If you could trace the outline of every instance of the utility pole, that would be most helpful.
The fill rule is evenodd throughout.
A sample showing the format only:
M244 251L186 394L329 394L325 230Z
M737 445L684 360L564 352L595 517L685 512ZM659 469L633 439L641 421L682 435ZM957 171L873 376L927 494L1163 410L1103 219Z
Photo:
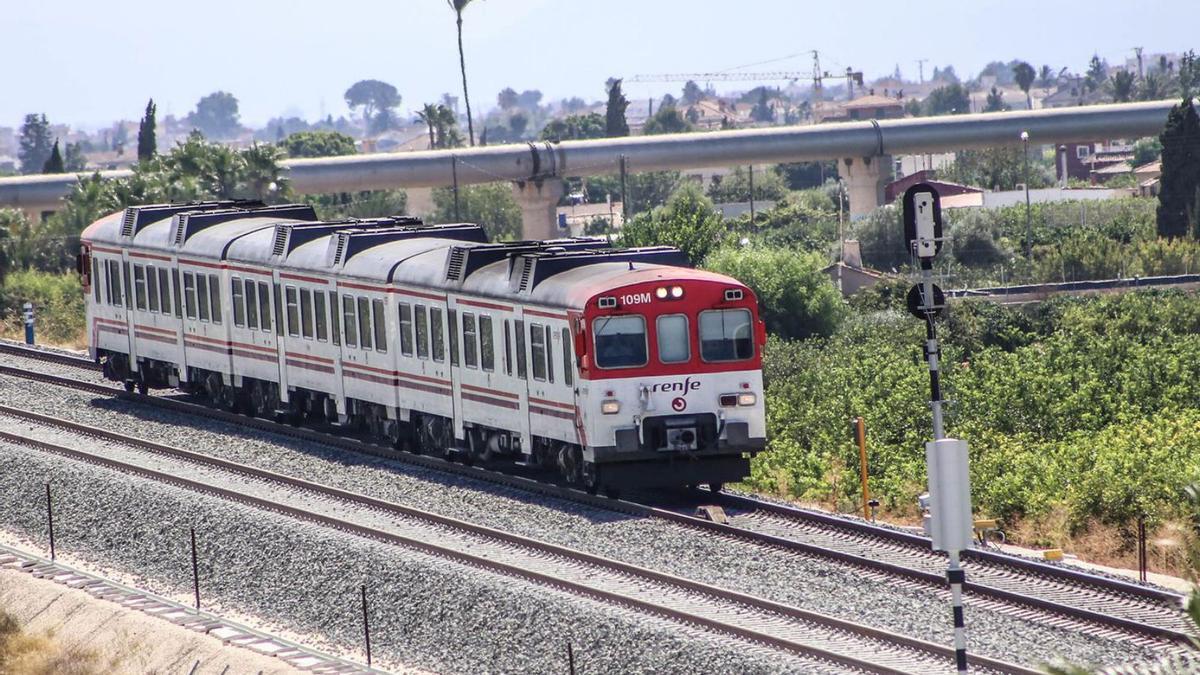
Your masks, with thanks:
M1133 50L1135 52L1137 61L1138 69L1138 75L1139 79L1144 79L1143 56L1143 47L1134 47Z
M923 58L916 61L918 65L919 69L919 83L924 84L923 68L924 64L929 60Z

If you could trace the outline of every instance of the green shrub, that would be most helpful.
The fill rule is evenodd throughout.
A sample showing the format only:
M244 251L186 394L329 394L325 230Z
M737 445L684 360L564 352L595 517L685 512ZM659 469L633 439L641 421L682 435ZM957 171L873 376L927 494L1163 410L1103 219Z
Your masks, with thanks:
M23 334L22 321L22 306L24 302L32 302L35 310L37 342L75 346L83 341L85 317L83 294L78 275L73 272L56 274L31 270L19 270L9 274L0 293L0 314L10 333Z

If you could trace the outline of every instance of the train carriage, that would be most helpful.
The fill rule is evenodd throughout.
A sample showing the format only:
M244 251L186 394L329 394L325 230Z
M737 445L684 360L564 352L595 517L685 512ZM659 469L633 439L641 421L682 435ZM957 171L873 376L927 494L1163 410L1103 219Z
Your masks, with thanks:
M705 484L715 487L747 476L750 456L765 447L760 354L765 338L752 292L733 278L692 269L672 247L613 250L604 239L588 237L538 242L489 243L477 224L426 225L407 217L321 222L308 206L210 202L135 207L100 220L84 231L80 267L86 279L91 352L110 377L132 387L178 387L208 396L214 404L255 414L354 426L412 451L550 467L591 490Z

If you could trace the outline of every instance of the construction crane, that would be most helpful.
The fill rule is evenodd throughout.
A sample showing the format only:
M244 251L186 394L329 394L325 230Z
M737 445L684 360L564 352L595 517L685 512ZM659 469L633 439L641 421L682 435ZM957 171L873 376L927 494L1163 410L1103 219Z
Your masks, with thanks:
M679 82L695 81L708 83L714 81L750 81L761 82L784 81L791 83L807 78L812 80L814 96L818 101L823 88L823 80L834 76L820 69L818 57L814 51L814 70L810 73L795 71L745 72L734 71L728 72L657 74L641 74L628 77L625 81L629 83ZM851 99L856 84L861 88L863 84L863 72L847 68L845 74L836 76L846 78Z

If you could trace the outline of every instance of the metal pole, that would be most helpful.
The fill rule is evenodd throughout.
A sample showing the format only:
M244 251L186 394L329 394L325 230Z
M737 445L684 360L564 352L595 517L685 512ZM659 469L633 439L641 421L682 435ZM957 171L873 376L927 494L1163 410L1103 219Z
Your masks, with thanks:
M573 648L572 644L569 640L567 646L569 666L569 671L570 675L575 675L576 671L575 666L575 660L573 652Z
M191 555L193 576L194 594L195 610L200 611L200 591L198 577L198 565L196 541L195 529L190 527Z
M962 586L965 580L965 574L960 565L959 551L948 551L948 561L947 578L951 589L954 632L954 641L957 672L964 673L968 672L965 626L962 598Z
M1145 520L1143 516L1139 516L1137 521L1138 529L1138 554L1139 578L1141 582L1147 582L1147 562L1146 533Z
M452 186L454 201L454 213L456 221L461 219L460 211L459 190L457 171L457 156L451 156L452 180Z
M1029 134L1024 131L1021 134L1024 151L1024 179L1026 210L1026 255L1028 260L1032 263L1032 234L1031 207L1029 183L1029 168L1028 145Z
M871 515L870 498L868 480L868 465L865 440L865 424L862 417L856 417L855 421L857 441L859 450L860 460L860 471L863 505L863 514L865 519L871 519Z
M50 555L52 561L54 562L56 555L52 506L50 483L45 483L46 501Z
M31 302L25 302L23 305L25 333L25 343L29 345L33 345L35 341L34 332L34 319L33 306Z
M623 224L628 218L627 180L626 156L622 154L619 159L622 208Z
M372 665L372 658L368 612L367 593L367 587L364 583L361 587L362 614L366 649L366 656L368 668Z
M753 226L755 222L754 188L754 168L752 163L749 167L749 197L750 219L751 226Z

